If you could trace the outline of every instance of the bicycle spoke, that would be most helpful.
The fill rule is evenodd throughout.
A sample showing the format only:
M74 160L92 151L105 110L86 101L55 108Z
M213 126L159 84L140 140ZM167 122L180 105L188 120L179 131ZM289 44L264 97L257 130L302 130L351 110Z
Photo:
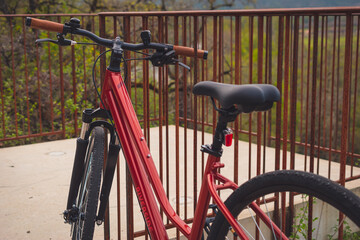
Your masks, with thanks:
M239 225L245 232L248 236L255 240L255 239L245 227L237 220L236 221Z
M267 207L266 199L264 195L263 200L264 198L264 203L268 217L270 221L272 232L275 240L277 240L273 226L273 221L271 219L269 211Z
M260 228L260 227L256 221L256 220L253 215L248 205L247 208L253 220L253 221L255 224L259 232L262 237L262 239L266 240L265 239L265 238Z

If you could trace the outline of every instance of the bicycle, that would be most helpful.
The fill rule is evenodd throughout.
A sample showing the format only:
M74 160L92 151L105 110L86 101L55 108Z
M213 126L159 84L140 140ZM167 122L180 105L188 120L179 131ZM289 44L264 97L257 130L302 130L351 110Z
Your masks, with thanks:
M304 213L312 212L311 208L316 204L328 204L342 213L335 217L326 217L328 221L332 220L337 225L325 227L325 232L330 240L335 236L342 237L344 227L353 224L360 228L360 199L349 190L323 177L309 173L291 170L276 171L260 175L239 186L218 172L224 165L220 161L224 146L232 145L232 133L227 124L234 121L239 114L270 110L275 102L280 101L280 93L276 87L266 84L234 85L211 82L200 82L193 86L193 94L210 97L214 108L219 114L212 145L202 145L201 151L208 154L208 158L193 220L192 228L180 218L171 206L162 185L121 75L120 65L125 62L123 51L156 50L145 58L155 66L163 66L169 64L179 64L184 67L190 68L177 60L176 56L181 55L206 59L208 52L192 48L159 43L152 43L150 31L142 31L141 36L143 43L135 44L123 42L118 37L113 40L102 38L89 31L80 28L80 21L74 18L64 24L32 18L26 18L26 26L58 33L57 40L41 39L36 42L51 42L63 46L74 45L74 41L65 39L66 34L80 35L88 38L99 45L111 49L111 57L102 88L102 93L98 93L102 107L95 109L84 109L82 117L83 124L77 143L67 205L64 215L65 222L72 224L72 239L92 239L95 223L102 224L104 216L118 155L122 148L133 181L134 187L149 235L153 239L169 239L157 204L180 232L188 239L202 239L207 234L209 239L220 239L238 237L242 239L256 239L251 236L252 232L263 238L285 239L312 238L315 231L319 234L318 229L313 230L313 224L323 224L323 219L311 216L309 221ZM303 213L289 207L288 200L295 197L308 196L308 199L301 198ZM106 135L104 129L110 132L107 160L103 177L102 170ZM230 188L233 192L224 203L217 192ZM245 230L246 220L255 225ZM269 202L279 206L269 209ZM283 212L291 210L280 216L276 208ZM208 217L209 208L213 210L212 216ZM323 235L317 235L315 239L324 239ZM306 219L308 226L301 225ZM330 229L334 229L338 232L330 233ZM216 204L210 204L211 197ZM106 120L93 120L100 117ZM221 106L219 109L215 101ZM94 66L99 58L104 52L95 61Z

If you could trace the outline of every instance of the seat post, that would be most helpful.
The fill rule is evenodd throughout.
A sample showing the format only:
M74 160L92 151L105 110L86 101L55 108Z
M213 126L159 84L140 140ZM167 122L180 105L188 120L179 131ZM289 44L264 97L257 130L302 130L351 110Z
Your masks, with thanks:
M222 119L220 114L218 120L215 132L213 139L213 142L211 146L212 151L218 152L222 151L223 137L223 132L227 127L227 122Z
M216 152L222 151L222 145L224 141L224 131L227 127L227 123L235 121L235 120L237 116L240 112L234 107L231 108L227 110L221 109L220 108L218 120L215 132L211 149Z

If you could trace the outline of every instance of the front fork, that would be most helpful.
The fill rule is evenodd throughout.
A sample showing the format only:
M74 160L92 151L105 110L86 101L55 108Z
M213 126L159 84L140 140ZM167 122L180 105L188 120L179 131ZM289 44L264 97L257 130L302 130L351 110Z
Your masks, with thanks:
M65 222L71 223L77 220L78 214L78 210L76 206L76 200L80 184L83 177L86 153L89 141L89 137L92 130L97 126L101 126L109 130L110 134L110 141L109 148L106 160L106 164L104 172L103 182L100 195L100 202L98 214L96 219L98 223L103 221L112 183L119 152L121 148L113 126L106 121L101 120L93 121L93 119L99 117L107 119L111 118L110 113L106 110L100 108L96 109L87 109L83 111L82 120L83 122L80 135L76 142L76 148L74 162L66 209L67 209L64 213Z

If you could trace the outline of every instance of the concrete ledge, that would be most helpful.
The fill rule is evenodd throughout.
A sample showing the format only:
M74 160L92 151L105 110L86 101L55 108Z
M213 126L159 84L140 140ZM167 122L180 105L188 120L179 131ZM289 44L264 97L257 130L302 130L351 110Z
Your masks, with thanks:
M75 139L58 141L0 149L0 207L0 239L67 239L70 235L70 225L63 224L62 212L65 208L75 148ZM187 154L187 170L184 161L180 160L180 182L184 182L185 172L187 173L187 186L180 185L181 200L185 195L185 189L187 189L187 216L192 218L194 177L193 168L193 151L194 133L192 129L187 130L187 151L184 150L184 129L180 127L180 144L179 148L181 160ZM176 203L175 199L175 126L169 126L169 195L170 203L175 207ZM126 236L126 214L124 161L121 156L120 173L120 178L121 233L122 238ZM249 163L248 159L250 143L239 141L239 157L246 157L239 162L239 184L249 179L248 173ZM116 184L114 182L110 201L111 231L111 239L117 239L117 211ZM150 148L155 162L159 167L159 128L151 128ZM223 161L226 165L222 173L232 179L233 174L233 162L234 150L233 146L225 149ZM266 162L265 171L274 171L275 149L266 147ZM135 215L134 226L135 230L141 230L144 226L143 220L138 208L134 208ZM202 158L201 152L197 150L197 164L198 168L197 179L197 189L200 190ZM256 172L256 145L251 143L252 166L251 171L253 177ZM296 153L296 169L304 171L304 156ZM331 163L331 179L339 179L339 164ZM320 174L326 176L328 171L327 161L320 160ZM348 188L356 188L360 193L360 180L345 184ZM95 239L102 239L103 226L96 227ZM196 149L200 148L202 136L198 131ZM211 134L204 134L205 143L211 143ZM181 216L185 216L185 203L180 203ZM354 168L354 174L360 174L360 168ZM164 161L163 166L165 171L166 163L165 154L163 154ZM167 188L166 179L164 173L164 181L165 189ZM165 140L165 127L162 132ZM170 231L169 236L171 237L174 231ZM228 193L221 195L225 198ZM137 204L136 198L133 204ZM165 151L165 142L163 147Z

